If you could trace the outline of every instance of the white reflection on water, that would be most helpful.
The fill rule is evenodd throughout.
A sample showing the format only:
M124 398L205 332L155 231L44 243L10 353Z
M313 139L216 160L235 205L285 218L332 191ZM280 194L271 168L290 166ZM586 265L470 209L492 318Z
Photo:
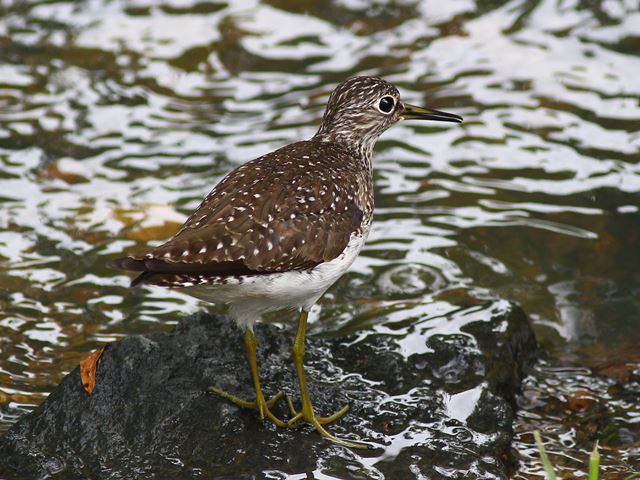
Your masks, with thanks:
M449 395L448 401L446 407L448 415L452 418L456 419L461 422L465 422L474 410L486 385L482 383L471 389L455 394Z

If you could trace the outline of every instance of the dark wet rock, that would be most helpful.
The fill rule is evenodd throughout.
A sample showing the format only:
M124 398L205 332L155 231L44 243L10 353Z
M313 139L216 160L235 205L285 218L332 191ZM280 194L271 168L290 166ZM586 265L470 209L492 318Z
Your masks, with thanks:
M98 366L96 391L90 396L83 391L77 369L70 373L39 408L23 418L0 439L0 478L189 478L266 478L265 471L273 472L269 478L283 478L288 474L321 472L338 478L460 478L469 479L506 478L513 467L510 446L516 393L526 364L536 345L524 312L507 302L496 303L461 310L439 326L429 322L415 324L403 337L373 334L332 340L313 338L308 341L307 370L316 407L323 414L329 414L350 401L352 411L330 429L341 437L371 441L378 447L370 451L352 451L325 441L311 429L283 430L259 421L254 411L243 411L219 397L206 393L207 386L215 384L249 399L253 394L240 331L227 319L200 314L185 318L173 332L130 337L110 345ZM257 326L263 384L269 394L280 388L297 398L297 387L289 354L293 333L270 326ZM280 417L287 415L284 401L274 409ZM409 339L413 342L409 355L401 343Z

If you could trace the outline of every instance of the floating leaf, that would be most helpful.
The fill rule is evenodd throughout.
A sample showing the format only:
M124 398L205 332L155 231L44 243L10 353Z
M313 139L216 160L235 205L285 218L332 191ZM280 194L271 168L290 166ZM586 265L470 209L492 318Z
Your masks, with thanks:
M146 242L152 240L163 240L173 236L187 218L168 205L150 204L145 204L136 209L116 209L113 216L124 225L127 229L125 233L126 237L137 241Z
M84 183L88 182L87 176L80 162L68 159L62 159L57 161L49 163L46 168L41 174L44 178L51 179L59 179L69 184Z
M567 401L567 406L571 411L576 412L585 411L593 407L596 401L592 392L588 390L584 389L578 389L573 392L568 396Z

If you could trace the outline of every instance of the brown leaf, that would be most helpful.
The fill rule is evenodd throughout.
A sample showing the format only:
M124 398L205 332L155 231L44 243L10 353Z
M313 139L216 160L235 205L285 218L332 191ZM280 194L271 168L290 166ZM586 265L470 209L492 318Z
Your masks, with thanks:
M174 235L183 224L186 217L165 204L142 204L138 209L124 209L120 208L113 211L114 217L126 227L125 236L131 239L143 242L151 240L164 240Z
M573 392L569 396L567 400L567 405L570 410L574 412L584 411L589 409L594 405L596 401L592 392L588 390L584 389L578 389Z
M633 372L639 368L640 364L630 363L624 363L622 364L610 365L597 370L598 374L606 376L614 379L623 384L628 383L631 379L633 375Z
M59 160L54 162L49 163L44 171L40 172L42 176L49 179L59 179L69 184L72 184L88 182L87 178L83 175L82 168L78 168L81 164L78 162L70 160Z
M80 374L82 383L85 391L91 394L95 388L96 380L95 380L97 365L107 346L106 344L104 346L96 350L90 355L80 362Z
M164 240L174 235L182 224L175 222L164 222L163 224L154 226L142 227L129 231L125 233L126 237L137 241Z

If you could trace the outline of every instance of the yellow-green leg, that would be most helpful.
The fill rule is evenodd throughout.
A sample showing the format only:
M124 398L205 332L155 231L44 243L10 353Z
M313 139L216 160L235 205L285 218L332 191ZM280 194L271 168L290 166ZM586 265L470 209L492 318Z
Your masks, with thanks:
M261 419L267 418L272 422L279 427L284 427L288 425L285 422L277 418L269 409L285 394L281 391L273 396L270 400L266 401L261 387L257 363L257 344L255 336L251 328L247 328L245 332L245 348L249 362L255 390L257 398L253 401L245 401L217 387L209 387L209 391L218 394L241 407L246 408L254 409L258 411Z
M305 421L311 424L324 437L336 443L347 447L356 448L368 448L368 445L348 441L335 437L322 426L337 420L345 414L348 410L348 405L343 408L333 415L326 417L316 416L309 396L304 369L304 362L305 340L308 312L302 309L299 319L298 328L293 347L293 357L294 363L298 377L301 395L301 410L297 411L290 400L287 398L288 403L293 416L288 422L288 426L292 427L299 421Z

